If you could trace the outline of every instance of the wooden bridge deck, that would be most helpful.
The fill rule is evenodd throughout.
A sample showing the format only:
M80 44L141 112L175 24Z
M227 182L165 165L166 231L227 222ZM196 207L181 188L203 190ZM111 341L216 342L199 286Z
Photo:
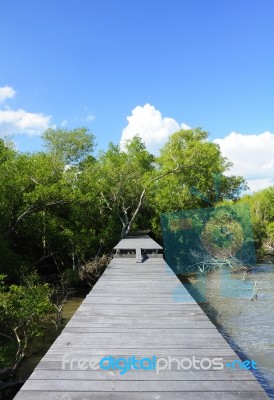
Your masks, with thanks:
M170 370L164 370L157 374L155 370L131 370L121 376L120 370L82 370L80 365L75 361L70 371L68 364L64 365L63 360L84 360L88 359L99 362L101 358L109 356L126 358L134 356L138 359L155 356L158 358L171 356L179 359L196 357L196 359L222 357L225 363L239 358L166 264L162 258L149 258L138 264L134 258L113 258L106 270L65 328L36 368L14 399L19 400L157 400L220 400L241 399L258 400L269 399L251 372L243 370L231 370L227 368L220 371L212 370L198 370L194 368L187 370L177 370L177 364L173 362Z

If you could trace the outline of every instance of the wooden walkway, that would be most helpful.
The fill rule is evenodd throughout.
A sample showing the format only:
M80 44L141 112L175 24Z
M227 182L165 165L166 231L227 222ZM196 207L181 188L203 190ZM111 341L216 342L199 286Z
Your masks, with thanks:
M117 254L63 331L40 362L31 376L15 397L16 400L175 400L228 400L233 399L258 400L269 399L251 372L237 369L233 370L226 368L220 371L212 370L198 370L193 367L188 370L178 370L176 362L171 363L171 370L164 370L157 374L155 370L131 370L121 375L119 370L90 369L81 370L87 359L98 362L104 357L110 356L140 359L144 357L167 358L171 356L181 360L195 356L197 360L207 358L222 357L224 364L239 358L234 352L157 252L162 248L147 237L139 239L126 239L116 246L116 251L123 250L121 257ZM127 253L132 255L132 249L148 249L142 252L143 262L136 262L135 257L126 257ZM67 362L64 366L64 358L72 362L72 371ZM161 366L166 363L163 359Z

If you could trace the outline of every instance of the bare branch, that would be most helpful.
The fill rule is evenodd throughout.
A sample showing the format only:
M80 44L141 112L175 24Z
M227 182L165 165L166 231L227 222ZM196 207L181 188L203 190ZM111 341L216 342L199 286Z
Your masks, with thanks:
M15 229L20 222L28 215L37 211L42 210L45 208L60 204L65 204L72 203L72 201L60 200L56 201L53 201L48 203L40 204L34 204L30 206L21 214L19 216L16 220L12 227L6 232L5 231L4 237L8 237Z
M100 192L102 199L103 197L103 200L107 206L107 208L109 208L112 212L113 209L110 205L108 201L102 191L101 194Z

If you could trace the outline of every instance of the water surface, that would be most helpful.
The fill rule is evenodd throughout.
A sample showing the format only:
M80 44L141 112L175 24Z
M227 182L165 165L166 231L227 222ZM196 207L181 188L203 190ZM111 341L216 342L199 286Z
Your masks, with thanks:
M186 285L188 289L204 310L211 320L215 323L219 330L229 342L240 357L256 361L260 372L254 374L268 393L269 397L274 398L274 265L264 264L259 264L249 273L240 272L231 274L231 270L216 270L203 274L196 274L191 277ZM254 296L255 281L257 289L257 296ZM180 277L185 284L187 276Z

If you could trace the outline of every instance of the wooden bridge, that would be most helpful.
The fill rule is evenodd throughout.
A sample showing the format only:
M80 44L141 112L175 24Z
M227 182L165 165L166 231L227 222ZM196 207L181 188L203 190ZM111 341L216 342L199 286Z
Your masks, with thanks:
M258 400L269 399L251 372L243 369L228 369L225 364L236 360L240 361L238 357L164 261L161 247L148 236L123 239L115 248L116 253L102 276L88 295L72 318L16 396L15 400L191 400L228 400L233 399ZM133 355L139 363L142 358L146 358L139 370L132 368L123 374L121 367L126 365L125 359L120 360L120 367L107 370L98 367L100 359L111 356L116 361L120 357L132 360ZM225 367L221 370L216 370L212 360L220 357ZM204 369L195 367L193 357L203 364ZM107 358L103 365L108 366L111 359ZM157 367L161 369L158 373L155 369L155 359ZM181 362L184 368L179 368Z

